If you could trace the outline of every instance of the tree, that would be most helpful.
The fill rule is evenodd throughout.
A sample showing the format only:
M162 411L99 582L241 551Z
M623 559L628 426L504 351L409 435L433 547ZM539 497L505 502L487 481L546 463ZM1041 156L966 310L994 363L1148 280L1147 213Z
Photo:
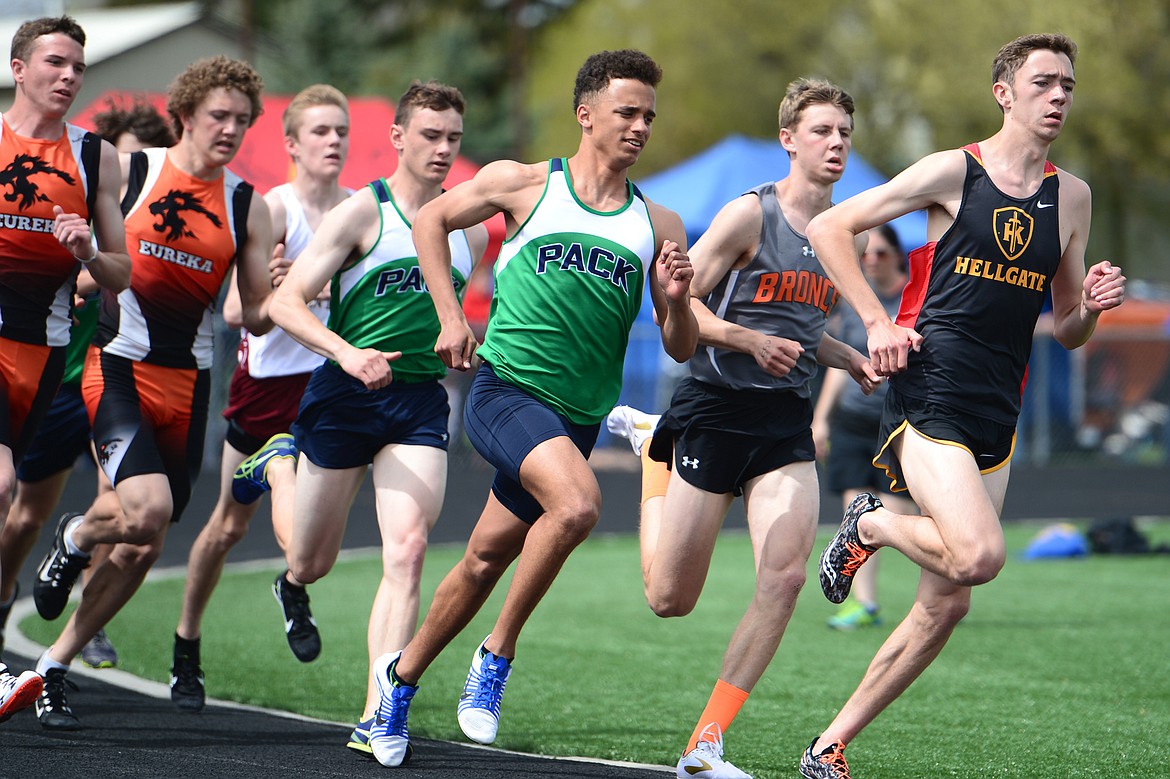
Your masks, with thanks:
M636 173L642 176L687 157L734 131L767 138L776 134L776 110L785 85L797 76L823 76L843 86L857 101L855 151L889 176L930 151L952 148L993 133L1001 121L991 94L991 63L1000 45L1021 34L1039 31L1063 31L1079 43L1081 54L1075 66L1078 81L1071 121L1052 151L1053 162L1090 182L1096 200L1088 258L1113 257L1133 277L1170 280L1170 264L1160 261L1170 230L1163 215L1170 204L1170 135L1163 118L1170 115L1170 3L1165 0L1066 0L1058 4L1022 4L1015 0L986 0L977 4L937 2L933 0L847 0L830 6L746 0L716 6L700 0L593 0L578 4L539 32L534 44L527 105L534 124L530 156L549 156L574 145L579 131L569 112L572 78L583 59L596 50L630 47L646 50L666 72L658 91L658 124Z

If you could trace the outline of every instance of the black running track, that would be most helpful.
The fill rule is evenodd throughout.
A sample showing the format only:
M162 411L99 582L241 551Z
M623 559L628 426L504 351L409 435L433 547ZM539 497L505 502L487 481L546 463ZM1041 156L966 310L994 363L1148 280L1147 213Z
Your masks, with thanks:
M83 730L58 734L41 729L30 708L0 726L0 779L95 779L99 777L197 777L201 779L295 779L312 777L415 776L430 779L504 779L508 777L581 777L587 779L643 779L673 773L673 769L534 757L479 746L416 739L415 758L406 766L390 770L343 747L352 726L311 721L243 707L210 705L200 714L177 713L169 700L102 682L104 670L86 674L70 673L81 690L69 693L70 702L82 721ZM433 542L465 541L488 489L488 473L474 465L459 475L458 486L431 538ZM182 521L170 530L160 566L184 565L193 540L212 508L218 487L215 473L204 473ZM229 562L276 557L277 553L265 507L254 521L253 529L230 555ZM92 496L93 470L80 467L71 479L61 508L83 510ZM351 521L345 541L346 549L379 545L375 523ZM628 510L614 511L615 517L629 514L628 528L636 521L636 474L626 474L621 491ZM33 570L47 548L48 528L21 574L21 592L31 593ZM367 480L352 511L354 517L373 513L373 495ZM32 668L35 658L6 649L3 659L14 669ZM452 505L454 494L470 496L463 505Z
M577 777L605 779L640 779L672 773L672 768L641 767L530 757L477 746L418 740L415 758L406 768L386 769L343 748L351 726L301 720L267 712L211 705L200 715L185 715L175 711L168 700L102 683L101 671L94 678L73 673L82 690L69 694L85 728L77 733L50 733L42 730L29 710L0 725L0 779L124 777L279 778L392 775L433 779L527 777ZM1126 496L1127 513L1164 514L1167 468L1151 479L1150 469L1117 468L1104 473L1099 469L1031 470L1022 468L1014 475L1004 518L1113 516L1115 491L1099 489L1100 485L1116 484ZM453 457L446 507L432 535L433 543L465 541L488 491L489 475L485 467L471 459ZM636 471L598 471L605 500L599 530L607 533L635 531L639 485ZM184 565L191 544L211 510L218 488L216 472L204 473L182 522L170 530L160 566ZM231 554L230 562L269 558L277 554L265 507L254 521L253 529ZM92 497L93 469L82 467L73 475L61 508L82 510ZM350 521L345 548L379 546L375 522ZM31 593L32 572L47 547L48 529L21 574L22 592ZM353 518L373 514L373 495L367 479L352 511ZM822 496L822 522L838 522L835 498ZM32 666L33 657L6 651L4 659L16 670ZM743 527L742 509L737 501L725 526Z

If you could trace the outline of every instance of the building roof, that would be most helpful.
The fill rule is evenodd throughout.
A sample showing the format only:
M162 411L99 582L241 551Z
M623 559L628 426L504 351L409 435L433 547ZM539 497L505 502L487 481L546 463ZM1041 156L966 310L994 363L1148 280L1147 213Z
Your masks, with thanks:
M91 66L194 23L201 19L202 11L198 1L155 5L81 10L70 13L86 32L87 42L85 50L87 64ZM0 15L0 44L7 50L19 26L34 16L26 15L14 16ZM2 68L0 72L0 89L10 89L15 87L10 68Z

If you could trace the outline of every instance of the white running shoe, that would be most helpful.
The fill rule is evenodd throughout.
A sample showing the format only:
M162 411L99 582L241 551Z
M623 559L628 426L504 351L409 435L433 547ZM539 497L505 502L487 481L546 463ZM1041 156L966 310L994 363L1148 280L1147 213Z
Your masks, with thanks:
M659 421L661 415L651 415L629 406L619 405L610 412L606 419L606 425L609 432L627 439L631 445L635 455L640 456L645 441L652 436Z
M701 733L696 748L682 757L677 764L676 775L681 779L753 779L749 775L723 759L723 740L721 728L717 723L711 723Z
M395 683L391 675L391 669L401 655L401 651L381 655L373 664L373 672L380 698L380 703L370 730L368 743L375 758L383 766L396 767L405 763L413 756L407 724L410 703L418 688L414 686Z
M464 734L473 741L486 745L493 743L497 735L503 691L513 667L509 661L490 652L481 644L474 653L465 686L457 707L457 719Z
M32 706L42 692L43 678L33 670L27 670L18 675L11 674L6 665L0 662L0 722L6 721L19 711Z

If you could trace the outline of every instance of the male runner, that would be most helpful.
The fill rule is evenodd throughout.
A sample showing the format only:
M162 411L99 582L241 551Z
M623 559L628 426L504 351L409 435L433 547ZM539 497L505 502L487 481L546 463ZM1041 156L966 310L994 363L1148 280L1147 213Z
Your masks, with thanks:
M479 368L464 407L466 431L477 450L498 470L488 502L471 535L464 559L444 578L420 629L404 650L380 656L373 671L382 696L370 743L382 765L398 766L411 755L406 713L422 674L439 653L477 613L507 567L519 557L504 606L491 633L473 652L471 668L456 712L467 737L486 745L496 739L501 698L522 628L568 556L597 523L602 496L587 460L602 421L619 393L628 334L640 306L644 284L649 283L667 352L679 362L693 354L697 330L688 300L692 270L685 252L685 231L677 215L645 199L626 177L650 137L661 69L643 52L624 50L593 54L578 71L573 106L582 135L575 155L530 165L504 160L487 165L471 181L444 194L419 211L413 230L419 261L442 327L434 349L449 368L470 370L478 345L451 283L450 234L503 212L509 237L495 266L496 288Z
M12 40L10 62L16 90L11 108L0 117L0 247L0 523L7 519L16 485L16 470L57 391L64 373L74 291L79 270L84 266L97 284L116 293L127 286L131 274L118 205L118 157L110 143L64 120L84 82L86 34L71 16L35 19L20 25ZM31 703L40 692L41 680L31 673L14 676L0 662L0 722Z
M723 207L691 252L696 275L691 287L701 346L689 363L690 376L680 384L649 445L642 448L645 490L640 532L645 593L651 608L662 618L690 614L701 594L722 520L735 497L743 494L756 571L755 593L728 646L715 687L676 766L677 776L704 779L742 779L748 775L723 758L723 737L776 652L804 581L819 514L819 491L812 434L811 382L818 363L847 370L867 392L878 382L863 354L825 334L826 321L838 297L803 233L810 219L830 207L833 187L844 172L852 144L854 102L848 94L828 81L799 79L789 84L779 109L779 140L791 163L786 178L757 187ZM633 431L636 417L621 406L610 415L611 430Z
M297 592L328 574L337 559L353 499L372 464L377 516L383 544L383 569L367 628L370 669L377 657L404 646L417 628L420 578L429 533L440 513L446 488L449 404L446 391L439 381L447 370L433 350L440 326L420 271L410 227L423 206L438 197L463 140L464 99L456 88L435 82L415 83L400 97L389 138L399 157L396 171L353 194L325 218L311 243L276 290L273 319L299 342L329 359L313 373L292 432L301 457L296 470L295 511L287 553L289 571L276 582L285 591ZM487 245L487 228L474 224L452 233L446 246L453 259L445 287L462 291ZM369 732L379 700L376 683L369 671L365 708L348 746L369 755ZM308 305L328 282L332 300L328 328L313 315ZM292 460L271 460L268 472L292 471Z
M231 548L244 536L258 507L259 490L241 492L233 487L233 477L239 465L253 453L262 453L262 462L295 453L285 443L310 374L321 362L320 356L297 343L278 327L261 336L245 330L241 335L238 364L232 376L224 415L228 420L220 471L220 493L213 511L190 550L182 609L175 635L170 696L179 709L199 712L206 701L200 650L203 617ZM280 247L276 263L282 266L298 258L328 212L352 193L337 183L349 149L349 117L346 97L333 86L318 84L302 90L291 100L282 117L285 148L296 169L292 181L277 186L264 196L273 218L275 240ZM291 650L304 663L317 658L321 643L303 590L291 592L281 576L274 585ZM294 490L289 486L274 485L271 514L274 533L282 551L287 548ZM243 318L240 297L232 285L224 302L224 315L229 325L242 326ZM322 320L329 315L328 297L312 300L311 310Z
M809 225L809 235L827 271L865 324L873 368L892 377L883 413L880 450L874 461L885 467L895 489L909 489L923 516L905 516L884 509L875 497L865 492L849 506L839 531L821 556L821 588L837 604L847 598L853 573L878 547L896 548L922 568L914 607L881 647L853 695L803 754L799 770L808 779L849 779L844 748L931 664L969 608L971 587L993 580L1006 561L1000 517L1009 474L1022 388L1035 325L1047 294L1052 297L1054 338L1068 350L1084 344L1092 334L1100 312L1121 305L1126 282L1119 269L1106 260L1084 270L1091 207L1089 186L1048 161L1049 149L1063 128L1073 102L1075 43L1062 34L1039 34L1020 37L1002 47L993 64L992 93L1004 117L1000 131L979 143L927 156L888 182L835 206ZM911 282L896 321L891 321L858 266L856 235L918 208L928 212L928 243L911 254Z
M236 263L245 323L255 333L270 328L267 309L271 288L268 266L273 246L269 210L251 186L226 169L261 110L261 79L249 65L220 56L196 61L170 86L167 108L180 140L173 147L139 151L128 157L125 230L134 255L130 288L118 295L104 294L97 334L86 365L81 388L91 417L99 463L113 484L123 512L112 517L92 508L85 514L66 514L59 522L53 545L40 567L33 595L41 616L54 620L63 610L73 584L98 543L116 544L108 559L97 568L60 636L38 661L37 670L47 679L36 709L43 728L76 729L81 725L66 701L66 674L71 661L85 643L129 600L160 553L170 523L179 520L200 469L209 398L212 353L212 309L223 281Z

